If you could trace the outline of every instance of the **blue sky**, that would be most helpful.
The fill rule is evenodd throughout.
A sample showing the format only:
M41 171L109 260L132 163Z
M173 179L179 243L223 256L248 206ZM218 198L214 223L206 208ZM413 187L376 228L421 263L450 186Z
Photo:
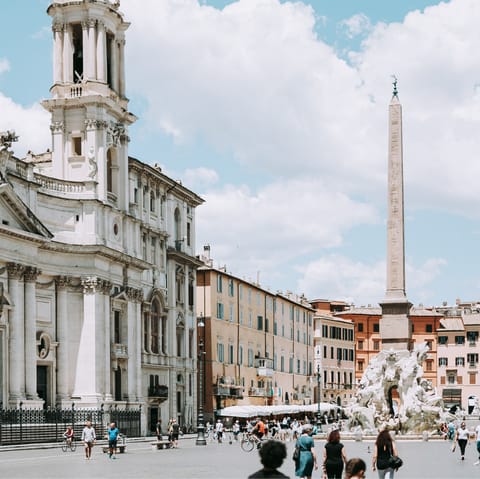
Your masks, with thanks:
M197 211L197 251L209 243L215 264L242 278L256 280L273 291L291 291L312 298L344 299L357 305L377 304L385 295L387 118L392 89L391 75L396 74L403 109L406 237L406 287L409 300L429 306L447 302L480 300L479 264L477 246L480 236L479 152L480 148L480 33L480 3L476 0L427 1L323 0L296 2L273 0L121 0L120 9L131 24L127 34L127 88L131 111L140 118L130 130L130 154L148 163L159 163L167 174L181 181L207 200ZM13 129L21 136L13 151L20 157L29 149L39 152L50 146L49 118L38 102L48 97L52 79L52 38L46 0L24 0L2 4L2 28L0 32L0 130Z

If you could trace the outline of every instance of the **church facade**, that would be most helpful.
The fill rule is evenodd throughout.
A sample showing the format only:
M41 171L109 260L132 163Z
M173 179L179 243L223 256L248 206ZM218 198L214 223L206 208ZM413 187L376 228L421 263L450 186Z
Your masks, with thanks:
M196 334L195 301L196 269L201 265L195 255L195 209L204 202L198 195L164 174L158 166L152 166L128 156L129 128L137 119L128 109L128 100L125 95L125 36L128 25L119 9L119 3L107 0L54 0L46 11L52 19L54 61L53 84L50 98L41 103L51 115L52 149L40 154L28 153L24 159L14 155L15 133L0 132L0 400L5 407L41 408L48 407L98 407L141 408L145 433L161 418L165 424L173 416L183 425L193 424L196 416Z

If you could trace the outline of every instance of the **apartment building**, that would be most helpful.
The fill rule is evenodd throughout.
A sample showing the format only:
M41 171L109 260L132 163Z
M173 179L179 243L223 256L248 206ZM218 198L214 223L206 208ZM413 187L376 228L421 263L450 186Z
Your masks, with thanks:
M314 362L313 341L313 309L305 298L291 293L273 293L252 282L237 277L227 272L225 268L214 268L211 260L204 258L205 264L197 270L197 313L199 324L205 326L197 328L200 352L204 367L204 410L206 419L212 419L217 411L227 406L246 405L310 404L313 400L313 391L311 383Z
M316 309L314 320L315 369L317 381L315 393L315 399L317 403L319 396L321 402L330 402L342 406L348 404L354 393L353 387L355 383L355 350L354 323L350 320L337 317L333 315L333 311L340 311L346 307L345 303L322 300L314 300L309 303Z
M459 405L466 410L469 397L480 397L479 356L480 310L480 306L476 303L462 303L458 300L456 305L452 307L444 306L436 309L444 315L437 330L438 340L438 390L447 406Z

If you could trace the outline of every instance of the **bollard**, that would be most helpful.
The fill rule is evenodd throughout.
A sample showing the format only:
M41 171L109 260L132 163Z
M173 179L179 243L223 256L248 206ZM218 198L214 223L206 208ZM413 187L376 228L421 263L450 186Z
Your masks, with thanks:
M363 432L359 431L355 433L354 437L356 442L361 442L362 440L362 433Z
M422 432L422 438L424 442L428 441L429 437L428 430L427 432L426 430Z

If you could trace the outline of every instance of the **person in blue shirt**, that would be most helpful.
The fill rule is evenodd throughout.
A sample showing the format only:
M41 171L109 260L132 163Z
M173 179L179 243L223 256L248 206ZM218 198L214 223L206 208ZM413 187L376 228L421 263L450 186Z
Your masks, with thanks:
M118 428L116 426L115 422L112 422L109 427L107 433L108 433L109 449L109 458L116 459L115 454L119 432Z

